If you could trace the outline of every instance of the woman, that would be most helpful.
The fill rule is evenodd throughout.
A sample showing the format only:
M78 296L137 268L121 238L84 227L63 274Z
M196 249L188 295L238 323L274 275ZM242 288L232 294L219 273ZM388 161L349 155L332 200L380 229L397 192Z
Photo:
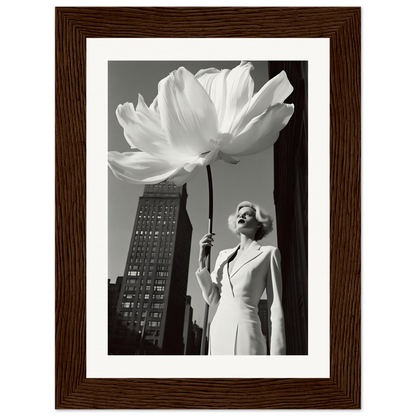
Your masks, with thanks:
M262 246L257 242L272 230L272 219L257 205L246 201L239 204L235 213L228 218L229 228L239 236L241 242L236 248L220 251L213 272L209 273L206 267L207 253L206 247L212 246L213 234L206 234L200 241L199 268L196 274L204 298L209 305L219 304L210 328L209 355L267 355L266 343L261 328L257 306L265 288L267 295L268 305L271 311L271 318L270 355L284 355L286 350L283 309L282 308L282 285L280 265L280 254L278 249L272 246Z

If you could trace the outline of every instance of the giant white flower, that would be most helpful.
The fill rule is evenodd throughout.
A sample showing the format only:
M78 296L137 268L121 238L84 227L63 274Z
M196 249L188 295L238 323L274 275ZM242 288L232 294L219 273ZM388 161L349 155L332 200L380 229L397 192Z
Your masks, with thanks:
M249 155L260 152L272 146L278 138L280 132L288 123L294 111L294 104L285 104L284 100L289 96L293 89L284 71L270 80L253 96L254 82L249 72L254 68L251 63L242 61L240 65L231 70L220 70L213 68L201 70L194 76L182 66L158 83L158 95L149 107L145 103L143 97L139 94L137 108L130 103L119 105L116 112L119 123L123 127L126 140L135 151L121 154L115 151L109 152L109 166L117 178L136 184L153 184L168 179L179 186L187 182L194 174L197 167L209 165L220 158L229 163L237 163L236 157Z

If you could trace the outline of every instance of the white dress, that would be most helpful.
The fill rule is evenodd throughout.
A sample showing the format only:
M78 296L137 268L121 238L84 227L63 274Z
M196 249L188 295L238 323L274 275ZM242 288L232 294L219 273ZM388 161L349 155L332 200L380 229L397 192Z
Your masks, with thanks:
M286 350L284 319L282 304L282 284L280 264L280 253L277 248L270 246L261 246L255 240L237 260L230 276L228 265L230 259L239 247L221 251L217 259L214 270L210 275L206 268L195 272L204 298L209 305L219 304L210 327L209 344L209 355L266 355L267 349L258 314L258 304L265 288L267 295L268 305L271 311L270 355L284 355Z

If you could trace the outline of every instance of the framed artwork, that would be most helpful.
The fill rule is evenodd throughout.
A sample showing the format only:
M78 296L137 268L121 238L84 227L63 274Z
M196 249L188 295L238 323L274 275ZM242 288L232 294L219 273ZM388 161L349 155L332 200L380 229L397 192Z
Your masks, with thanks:
M360 8L56 8L56 408L151 409L180 408L197 409L312 408L360 408ZM306 246L306 263L281 249L286 266L290 261L298 271L285 283L292 298L283 301L287 310L291 310L290 302L296 303L296 313L287 317L299 329L289 332L287 356L247 357L181 356L176 353L148 356L140 350L137 355L108 354L107 302L108 278L124 271L110 271L107 265L115 263L103 232L111 245L112 217L109 213L114 205L107 165L107 150L120 150L107 141L112 132L115 107L142 90L156 72L166 74L183 65L194 73L199 69L222 65L227 69L239 64L239 59L251 59L258 72L255 80L263 83L262 72L271 76L284 69L296 83L295 106L304 110L292 127L282 131L278 143L285 143L284 134L299 138L296 149L274 147L274 175L289 175L290 151L295 152L296 163L306 167L294 183L299 200L309 201L309 215L304 216L302 238L294 243ZM242 160L240 177L247 172L246 184L252 176L260 174L268 162L261 158L248 164ZM203 186L189 183L187 204L194 207L203 199L197 190ZM221 179L229 174L213 165L215 191L221 192ZM279 247L284 246L289 231L279 221L277 235ZM275 199L290 212L295 210L275 185ZM289 286L304 273L306 280L293 289ZM137 192L132 208L134 217L139 196ZM133 85L136 74L143 84ZM275 211L278 218L286 214ZM197 305L197 294L192 298Z

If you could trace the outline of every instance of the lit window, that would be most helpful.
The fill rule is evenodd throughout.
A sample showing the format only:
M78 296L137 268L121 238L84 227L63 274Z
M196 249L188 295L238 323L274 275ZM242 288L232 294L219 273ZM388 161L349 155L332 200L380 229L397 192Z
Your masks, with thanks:
M126 294L125 297L127 299L134 299L135 298L135 294Z
M155 294L155 293L152 295L152 299L157 300L163 300L164 298L164 294Z

